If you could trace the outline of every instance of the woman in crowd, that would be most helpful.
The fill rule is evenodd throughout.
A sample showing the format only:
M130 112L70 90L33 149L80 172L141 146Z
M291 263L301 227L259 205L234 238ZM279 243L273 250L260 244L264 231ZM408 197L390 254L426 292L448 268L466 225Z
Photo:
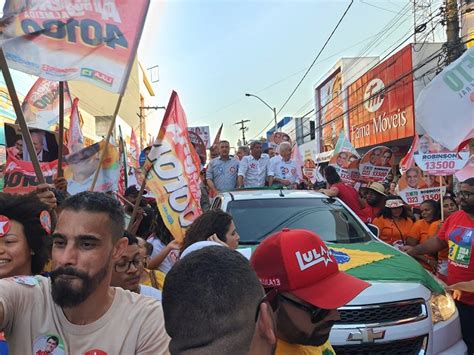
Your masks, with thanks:
M440 203L433 200L427 200L420 204L421 219L415 222L411 229L406 241L408 245L415 246L424 242L428 239L436 234L432 231L438 230L440 225L441 211ZM437 265L437 255L424 255L418 257L419 260L424 267L430 271L435 272Z
M366 223L367 217L363 211L365 204L359 196L358 192L351 186L347 185L342 182L340 177L336 170L333 166L327 166L324 171L326 180L328 184L328 188L317 190L320 192L330 197L337 197L340 199L351 209Z
M41 273L48 259L48 247L49 243L48 239L50 232L48 206L40 202L38 198L32 194L26 195L16 195L1 193L0 196L0 279L16 276L31 276ZM7 346L2 333L0 331L0 354L8 354Z
M174 239L164 222L158 210L155 214L156 216L154 222L154 233L146 240L153 245L153 248L147 268L151 270L157 270L165 274L168 272L178 259L179 251L181 244Z
M397 244L397 245L404 244L407 237L414 223L411 217L407 206L405 206L401 197L393 195L389 195L386 200L385 206L378 217L373 222L379 229L379 235L380 239L387 243L392 245Z
M35 275L41 273L48 259L48 247L49 243L48 236L50 232L50 225L47 225L49 216L47 211L48 207L40 202L36 196L32 195L15 195L1 193L0 198L0 278L5 278L20 275Z
M211 240L217 242L224 243L232 249L237 249L239 240L240 238L237 232L231 215L220 210L211 210L204 213L197 218L187 230L185 236L181 251L184 251L188 247L193 244L200 241Z
M456 201L456 196L451 192L446 192L446 193L443 198L443 208L444 220L448 217L453 213L458 211L459 209L458 205Z

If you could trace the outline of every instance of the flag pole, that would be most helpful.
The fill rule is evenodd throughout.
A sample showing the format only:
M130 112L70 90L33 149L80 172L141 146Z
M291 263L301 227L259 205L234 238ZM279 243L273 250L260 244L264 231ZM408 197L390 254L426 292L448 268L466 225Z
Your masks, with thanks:
M60 81L59 84L59 122L58 153L58 166L57 177L63 177L63 162L64 128L64 81Z
M138 213L138 211L144 192L146 186L147 178L148 174L151 169L151 168L152 167L148 168L144 175L144 178L141 185L139 193L137 197L129 223L127 229L128 232L131 232L133 225L134 222Z
M115 125L116 118L118 114L124 94L120 94L119 98L118 98L114 113L109 128L105 141L104 149L101 152L99 163L99 164L96 171L95 172L93 180L91 185L89 189L89 191L94 191L101 168L107 151L110 138Z
M39 183L43 184L46 182L41 169L37 155L32 142L31 136L22 111L17 93L15 89L12 77L4 54L3 49L0 48L0 64L1 68L7 87L18 122L20 126L23 138L25 143L37 178Z
M443 176L440 176L440 195L441 219L442 223L444 220L444 211L443 206L444 202L444 198L442 190L443 184L442 179L443 181Z
M88 191L94 191L101 168L107 151L110 138L115 125L116 118L118 114L124 94L128 84L132 67L135 62L136 53L135 51L135 55L133 59L130 63L125 77L125 81L117 102L110 126L106 137L105 144L103 151L101 152L99 164L95 172L93 180L91 185Z
M127 168L126 151L126 147L121 128L120 124L119 127L119 131L120 143L122 151L122 155L121 159L123 160L124 174L125 187L129 186L128 185L128 173Z

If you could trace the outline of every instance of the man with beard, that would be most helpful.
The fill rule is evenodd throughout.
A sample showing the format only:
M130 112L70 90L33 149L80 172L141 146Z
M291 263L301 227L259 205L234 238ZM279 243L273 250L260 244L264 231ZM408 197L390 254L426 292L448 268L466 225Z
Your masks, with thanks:
M367 206L361 211L366 217L366 222L370 223L378 216L385 205L385 200L386 194L384 185L379 182L371 182L367 187L367 194L366 198L367 202Z
M425 242L414 247L405 246L402 249L412 256L436 253L444 249L449 247L447 283L453 289L463 289L459 286L474 279L474 176L461 183L459 193L461 210L450 215L443 224L436 237L430 238ZM463 291L456 301L456 303L459 314L463 339L468 347L469 354L474 354L474 293Z
M310 231L297 229L291 230L285 228L280 232L266 238L256 249L251 259L251 263L267 293L274 289L277 294L273 303L276 319L277 355L328 354L335 354L328 340L330 331L334 323L340 319L337 309L350 301L367 288L370 284L339 271L337 263L325 244L317 235Z
M124 233L124 237L126 237L128 242L128 246L121 258L115 263L113 272L112 273L112 278L111 285L115 287L119 287L142 295L152 297L160 301L162 297L160 291L154 288L140 284L141 277L144 272L144 265L145 259L140 249L137 237L126 231Z
M12 354L32 355L33 345L46 336L55 335L64 346L64 352L68 354L82 354L92 352L112 354L160 354L167 353L169 339L165 332L161 304L154 299L125 291L119 288L110 287L112 267L119 259L127 247L127 239L123 238L124 226L124 216L119 202L103 193L91 192L83 192L69 198L63 202L62 209L53 235L51 280L37 275L0 280L0 330L4 331Z

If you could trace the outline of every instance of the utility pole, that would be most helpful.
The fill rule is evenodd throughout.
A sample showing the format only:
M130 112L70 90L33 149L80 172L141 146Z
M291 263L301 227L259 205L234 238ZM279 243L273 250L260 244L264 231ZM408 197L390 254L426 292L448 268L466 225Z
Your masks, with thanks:
M464 50L459 36L460 29L459 22L459 17L457 0L446 0L446 26L447 40L446 44L447 50L447 65L454 61L461 56Z
M250 120L242 120L240 121L235 123L234 125L238 125L242 126L238 129L242 131L242 135L243 145L247 145L247 143L245 137L245 131L246 131L248 127L245 126L245 123L250 122Z

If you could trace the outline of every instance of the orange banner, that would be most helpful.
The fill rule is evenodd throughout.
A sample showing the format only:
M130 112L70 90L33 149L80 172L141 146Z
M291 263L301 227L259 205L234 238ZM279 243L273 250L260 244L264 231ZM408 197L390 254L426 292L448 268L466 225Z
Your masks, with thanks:
M173 91L157 138L148 156L143 169L149 172L147 176L147 185L156 198L160 213L165 224L176 240L183 241L185 230L202 212L200 206L200 160L191 143L188 132L186 117L176 92Z

